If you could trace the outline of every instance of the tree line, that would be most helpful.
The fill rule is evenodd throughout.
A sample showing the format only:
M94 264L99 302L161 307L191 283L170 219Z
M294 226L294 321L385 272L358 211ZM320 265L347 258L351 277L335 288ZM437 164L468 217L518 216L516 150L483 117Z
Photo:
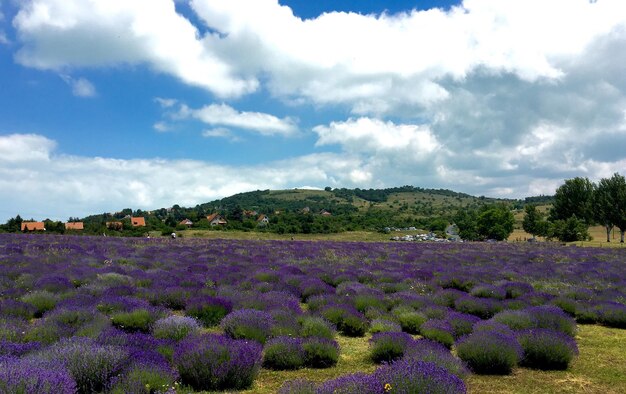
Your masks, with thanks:
M551 239L555 238L564 242L580 241L589 239L588 227L595 224L603 226L606 230L607 242L610 242L610 234L615 226L620 230L620 242L624 244L624 237L626 229L626 179L616 172L611 178L602 178L597 184L586 178L578 177L568 180L556 190L552 207L547 216L538 210L536 205L532 204L525 207L525 214L523 222L523 229L534 237L541 236Z

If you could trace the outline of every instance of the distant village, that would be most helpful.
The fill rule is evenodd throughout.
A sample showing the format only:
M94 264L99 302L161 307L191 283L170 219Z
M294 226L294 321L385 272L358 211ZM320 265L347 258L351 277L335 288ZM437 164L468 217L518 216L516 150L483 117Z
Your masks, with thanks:
M113 221L106 221L105 225L108 230L120 231L124 229L124 224L123 220L129 220L130 224L133 228L137 228L146 227L146 218L142 216L136 217L128 215L126 217ZM46 221L21 221L21 232L28 232L46 231ZM256 219L257 225L261 227L267 226L270 222L269 216L250 210L244 210L242 215L246 218ZM207 223L212 227L226 226L229 223L226 217L219 213L213 213L206 216ZM61 224L63 224L66 231L73 232L71 231L79 232L85 230L85 223L81 221L69 221ZM195 223L191 220L186 218L179 222L177 227L192 228ZM321 210L318 215L326 217L333 216L329 211ZM305 214L310 214L310 209L306 207L300 211ZM280 211L273 213L279 215ZM149 214L152 212L146 212Z

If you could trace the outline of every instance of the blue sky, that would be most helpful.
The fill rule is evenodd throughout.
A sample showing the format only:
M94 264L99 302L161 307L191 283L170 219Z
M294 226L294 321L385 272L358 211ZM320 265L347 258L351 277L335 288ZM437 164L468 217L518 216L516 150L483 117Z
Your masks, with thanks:
M176 204L193 205L247 190L304 187L388 187L410 184L423 187L446 188L473 194L513 198L552 192L564 179L585 175L595 180L626 169L626 80L621 65L626 64L626 3L619 0L500 0L428 1L126 0L0 0L0 221L18 214L25 217L58 219L126 208L152 209Z

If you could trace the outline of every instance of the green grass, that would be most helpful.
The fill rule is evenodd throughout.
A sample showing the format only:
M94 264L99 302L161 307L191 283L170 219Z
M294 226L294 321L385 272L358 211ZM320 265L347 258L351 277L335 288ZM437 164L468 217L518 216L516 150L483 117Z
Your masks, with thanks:
M580 354L566 371L542 371L523 368L516 368L510 376L470 375L466 382L469 393L516 393L520 394L541 393L591 393L614 394L626 392L626 353L623 348L626 343L626 330L608 328L596 325L580 325L576 339L579 347ZM285 380L302 378L320 382L358 371L369 373L377 368L369 359L368 336L363 338L348 338L340 335L337 339L341 347L341 355L337 367L326 369L314 369L306 368L294 371L274 371L263 369L250 389L240 392L248 394L264 394L275 393Z

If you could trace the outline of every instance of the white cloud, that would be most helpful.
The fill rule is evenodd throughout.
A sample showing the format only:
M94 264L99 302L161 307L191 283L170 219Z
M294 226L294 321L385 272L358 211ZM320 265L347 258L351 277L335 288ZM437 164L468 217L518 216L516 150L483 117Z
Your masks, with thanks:
M172 128L168 123L161 121L154 123L153 127L156 131L161 132L166 132L171 131Z
M201 133L203 137L212 138L224 138L234 142L241 140L231 132L228 128L220 127L211 129L205 130Z
M188 20L176 13L174 1L170 0L111 0L105 1L87 0L25 0L19 4L20 10L13 22L23 46L16 55L16 60L23 65L44 69L60 70L66 67L79 67L110 66L120 64L146 64L157 71L173 75L188 84L203 87L222 97L236 96L256 90L258 83L255 78L236 76L233 67L214 53L214 49L208 43L215 38L210 34L202 36Z
M267 113L238 111L231 107L225 104L211 104L198 109L192 109L183 105L177 115L179 119L194 118L210 125L232 127L244 129L268 136L273 135L280 135L287 136L292 135L297 132L297 125L294 119L287 117L282 119Z
M52 154L55 142L38 135L13 134L0 137L0 202L7 217L19 214L31 216L30 212L40 213L41 219L45 217L62 219L107 211L113 211L130 206L134 208L151 209L179 204L190 206L249 190L293 188L305 184L335 186L349 184L350 171L359 168L360 162L345 156L328 154L310 155L291 160L279 161L257 166L229 166L190 160L164 160L160 159L138 160L123 160L107 158L94 158ZM331 183L331 175L336 181Z
M51 152L56 148L56 143L49 139L40 135L32 134L11 134L7 135L0 135L0 162L7 164L15 163L30 162L35 163L48 162Z
M79 97L88 98L95 97L97 94L95 86L88 80L84 78L80 78L76 79L66 74L58 74L61 78L72 90L72 95Z
M159 71L174 75L186 83L203 87L223 97L243 95L258 90L258 76L263 75L274 93L284 97L301 96L318 103L345 103L360 113L368 111L393 111L407 103L419 107L426 107L447 97L447 91L439 83L442 78L462 79L481 67L491 73L511 73L526 81L558 80L566 74L561 61L580 55L596 38L612 33L626 22L626 4L620 0L605 0L594 2L586 0L465 0L463 4L446 11L436 9L395 14L370 15L336 12L323 14L314 19L302 20L275 0L190 0L191 7L210 30L204 35L187 19L176 12L173 0L102 1L64 0L28 0L23 3L14 23L23 46L17 56L18 61L29 66L55 69L66 66L98 66L125 63L145 63ZM384 101L389 101L390 108L379 108Z
M416 159L423 159L438 149L440 145L428 127L404 124L397 125L390 121L385 122L378 119L363 118L351 119L344 122L333 122L328 126L318 125L312 130L317 133L319 138L316 144L319 146L333 144L340 144L347 151L370 153L381 152L391 152L395 154L407 154Z
M156 102L163 108L170 108L177 104L179 100L169 98L165 98L157 97L153 100Z

